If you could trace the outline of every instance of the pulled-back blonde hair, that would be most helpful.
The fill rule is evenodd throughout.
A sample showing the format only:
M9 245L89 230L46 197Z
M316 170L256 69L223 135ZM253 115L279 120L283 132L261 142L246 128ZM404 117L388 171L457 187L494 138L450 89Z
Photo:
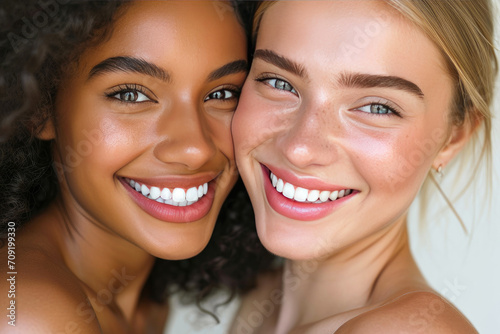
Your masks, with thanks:
M468 146L461 155L464 167L466 160L474 162L473 170L466 185L470 184L479 167L481 162L485 162L488 173L491 179L491 163L492 141L491 137L492 121L492 115L491 106L493 98L495 81L498 69L493 37L494 26L491 0L462 1L442 0L386 0L385 2L418 27L435 43L447 64L449 73L455 84L454 100L449 114L452 124L460 126L466 122L471 126L480 125L480 130L476 131ZM263 15L276 1L263 1L257 9L254 17L253 34L253 41L256 41ZM426 181L422 189L422 202L425 212L429 188Z

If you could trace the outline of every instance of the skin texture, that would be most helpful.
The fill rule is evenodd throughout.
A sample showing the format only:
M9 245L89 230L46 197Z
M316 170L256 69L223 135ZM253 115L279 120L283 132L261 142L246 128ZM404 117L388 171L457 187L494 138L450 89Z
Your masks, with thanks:
M407 211L430 169L446 165L467 141L471 133L471 126L453 127L448 119L454 87L440 52L423 33L382 2L376 1L283 1L275 4L264 14L259 31L253 63L233 121L233 130L238 168L248 190L254 207L259 238L268 250L288 259L282 271L271 277L264 278L260 288L247 297L234 323L233 332L284 333L398 333L404 332L469 333L476 332L462 315L428 286L410 254L406 226ZM311 190L352 189L352 194L336 201L322 204L305 204L318 209L320 214L311 216L310 211L285 198L269 185L269 170L291 184ZM373 110L388 107L393 110L387 114L373 114Z
M154 261L154 256L169 259L182 259L194 256L204 248L210 237L220 208L236 179L230 124L237 101L237 97L246 75L246 41L243 29L231 11L220 12L214 2L137 2L127 5L115 23L110 38L98 45L86 50L62 82L56 103L55 118L45 125L41 139L53 140L53 156L58 168L61 193L53 204L18 233L16 241L18 269L16 298L18 323L15 328L8 326L9 332L30 333L35 329L40 332L125 333L161 333L168 312L166 308L141 299L140 293ZM124 177L163 187L186 189L209 181L213 199L208 205L209 211L196 221L169 222L156 218L140 207ZM153 64L168 74L169 79L128 70L95 71L95 66L112 57L134 57ZM214 72L235 61L242 65L214 76ZM126 95L133 96L134 102L122 101ZM8 290L5 279L1 286Z

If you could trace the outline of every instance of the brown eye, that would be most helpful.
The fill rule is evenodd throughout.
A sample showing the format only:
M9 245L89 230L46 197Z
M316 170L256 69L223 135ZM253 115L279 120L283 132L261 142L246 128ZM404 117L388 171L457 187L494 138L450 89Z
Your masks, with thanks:
M123 91L119 92L113 96L115 98L124 102L143 102L151 100L145 95L144 94L137 91L131 90L127 90L129 91Z
M223 90L219 90L209 94L204 100L204 101L213 100L211 99L222 100L226 100L236 98L237 96L236 92L230 90L224 89Z
M126 103L157 102L148 96L155 95L146 88L135 84L123 84L125 85L120 85L114 88L111 92L106 94L107 97Z

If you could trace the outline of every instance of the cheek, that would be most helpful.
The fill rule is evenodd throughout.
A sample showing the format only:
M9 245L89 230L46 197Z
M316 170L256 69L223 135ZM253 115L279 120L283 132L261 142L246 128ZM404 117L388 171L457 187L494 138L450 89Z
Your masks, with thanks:
M273 105L259 95L255 91L249 84L245 84L233 119L232 128L233 135L237 156L240 156L248 153L271 138L275 137L279 131L288 128L287 122L288 118L283 113L283 107L279 104Z
M234 161L234 153L233 138L231 132L231 124L234 114L229 112L222 115L218 118L212 119L208 121L208 127L210 132L211 140L216 146L218 150L222 152L229 160Z
M134 151L129 148L141 146L141 142L148 138L142 134L148 133L137 126L137 122L130 120L125 121L109 117L76 117L68 124L62 124L58 146L61 158L65 165L74 168L83 163L94 163L106 168L106 166L115 168L122 162L133 158Z
M358 152L355 157L360 161L356 165L360 172L369 184L371 191L383 190L383 192L389 194L399 193L406 191L416 194L424 180L440 147L440 142L433 139L432 132L418 130L417 127L382 137L373 138L363 143L359 142L352 151Z

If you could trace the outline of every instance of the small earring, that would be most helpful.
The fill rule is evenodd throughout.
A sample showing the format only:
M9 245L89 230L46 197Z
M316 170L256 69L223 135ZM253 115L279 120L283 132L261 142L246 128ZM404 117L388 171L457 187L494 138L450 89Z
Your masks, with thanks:
M442 168L442 164L441 166L440 164L436 170L436 172L440 179L444 176L444 174L442 170L443 170Z

